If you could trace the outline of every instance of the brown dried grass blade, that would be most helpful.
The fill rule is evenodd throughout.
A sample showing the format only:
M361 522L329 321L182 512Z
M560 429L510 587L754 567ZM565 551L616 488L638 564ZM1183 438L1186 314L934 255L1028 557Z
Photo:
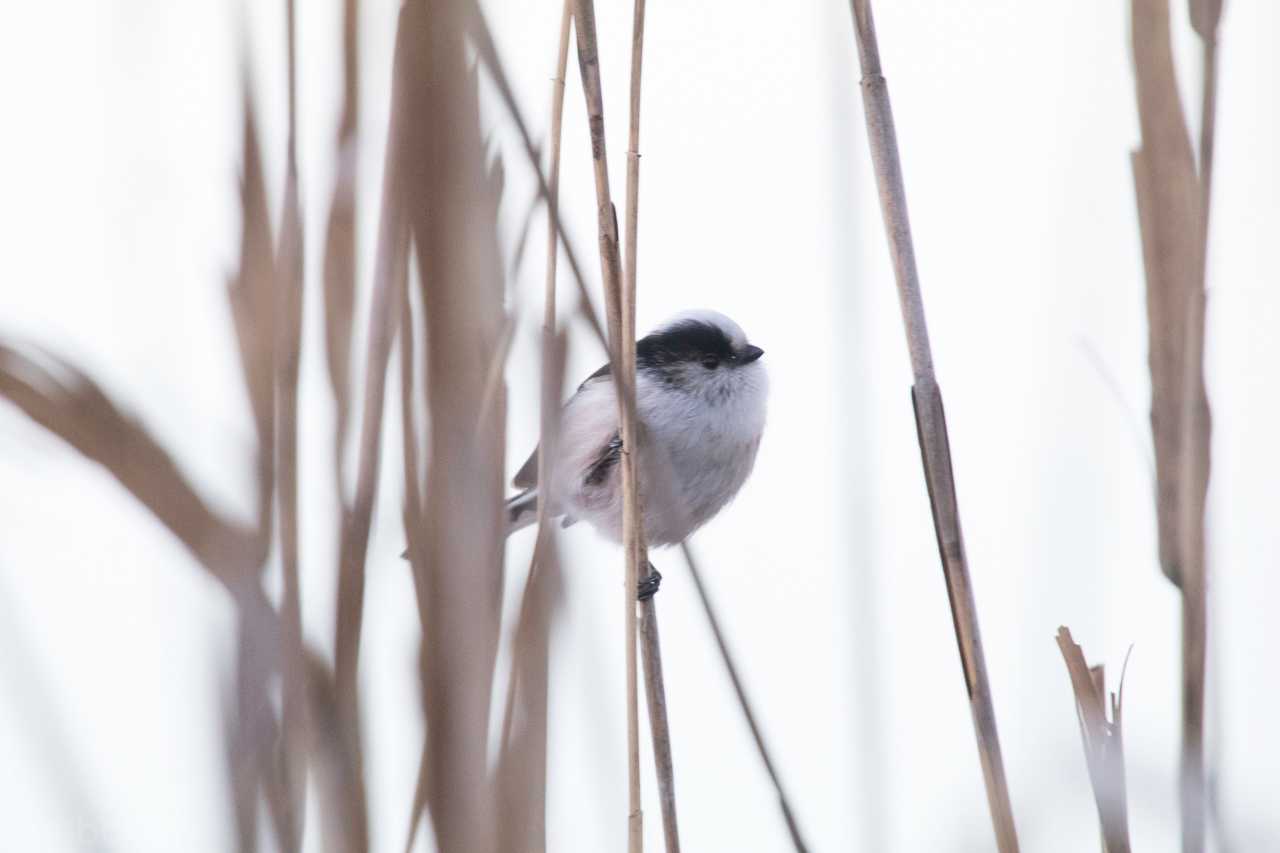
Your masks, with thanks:
M228 281L228 296L239 346L241 366L260 446L270 449L274 418L272 399L273 372L272 367L275 261L259 144L251 99L246 91L243 101L242 173L240 187L242 223L240 258L238 273ZM270 453L264 450L266 464L270 465Z
M348 745L340 716L340 707L332 674L323 659L316 652L305 650L306 681L309 725L307 729L312 759L311 763L321 806L319 812L327 841L327 849L349 851L368 849L367 798L361 766L361 756Z
M346 506L341 473L351 414L351 354L356 292L355 246L358 143L358 72L359 11L357 0L343 0L343 105L336 143L336 169L326 233L324 264L324 307L328 377L335 404L336 420L334 443L335 479L342 505Z
M1152 380L1151 422L1157 467L1157 515L1161 566L1169 578L1181 587L1184 561L1180 520L1185 505L1203 507L1204 496L1183 480L1188 453L1207 462L1207 407L1201 374L1187 398L1188 336L1196 328L1203 337L1203 311L1196 301L1202 258L1200 192L1190 140L1177 87L1172 51L1168 0L1132 0L1133 53L1142 144L1132 156L1147 285L1149 333L1149 362ZM1184 406L1191 405L1203 413L1205 429L1189 435L1184 431ZM1204 449L1193 445L1205 441Z
M1081 647L1077 645L1066 627L1059 627L1057 638L1072 684L1088 770L1102 829L1105 853L1128 853L1130 846L1127 812L1127 797L1121 725L1121 703L1114 693L1111 697L1111 719L1108 720L1104 668L1100 666L1090 668L1086 662Z
M1182 682L1183 736L1180 793L1183 853L1199 853L1205 846L1204 722L1207 632L1205 514L1210 466L1211 419L1204 376L1205 281L1216 93L1216 30L1221 12L1221 3L1191 1L1191 19L1203 42L1205 67L1199 176L1176 83L1168 0L1132 0L1133 57L1142 146L1132 156L1147 285L1152 403L1151 420L1157 472L1156 505L1161 569L1182 591Z
M539 154L504 70L504 67L487 25L477 6L472 2L469 17L469 31L475 49L493 79L501 99L520 134L526 157L538 180L538 194L551 205L552 194L547 177L542 174ZM572 244L557 215L551 220L558 233L578 292L577 310L592 331L594 336L607 351L608 347L605 332L594 309L584 273Z
M27 354L0 342L0 395L12 402L33 421L112 474L163 525L181 541L206 570L239 595L252 578L265 555L266 541L258 532L238 526L214 514L179 469L174 460L140 422L123 412L91 378L69 363L49 353Z
M340 528L340 562L335 635L335 676L337 696L344 705L344 726L356 744L356 677L362 626L366 555L381 454L381 435L387 367L398 321L396 317L408 263L408 226L405 218L402 182L405 174L404 110L403 51L398 39L393 65L392 100L384 165L382 197L365 370L356 489L351 509Z
M414 568L426 593L422 651L427 740L426 798L439 851L481 853L496 850L497 796L488 770L487 737L492 680L499 637L503 560L502 522L505 394L499 392L490 417L481 421L489 356L497 349L503 324L504 281L496 230L501 181L486 163L479 123L476 73L467 67L465 35L471 4L457 1L430 4L411 2L402 7L397 50L403 94L404 149L415 152L402 163L406 207L420 272L426 355L425 395L430 426L426 462L431 478L414 535Z

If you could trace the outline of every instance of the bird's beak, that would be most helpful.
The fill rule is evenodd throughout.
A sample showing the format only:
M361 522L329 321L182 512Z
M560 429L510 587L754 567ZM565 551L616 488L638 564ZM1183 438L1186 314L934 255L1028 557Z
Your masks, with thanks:
M756 361L764 354L764 350L754 345L747 345L740 356L740 363L747 364Z

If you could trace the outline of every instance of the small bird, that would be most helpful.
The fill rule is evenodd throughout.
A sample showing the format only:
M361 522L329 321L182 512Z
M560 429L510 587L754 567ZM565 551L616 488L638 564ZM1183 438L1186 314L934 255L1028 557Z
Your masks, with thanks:
M643 513L644 539L649 546L678 544L722 510L740 490L753 468L765 423L768 382L760 348L750 344L741 328L726 315L701 309L676 316L636 343L637 478ZM547 500L549 518L561 517L563 527L583 520L609 539L621 542L623 519L620 461L622 450L614 379L607 363L584 381L563 408L558 441L549 488L538 482L538 449L513 478L515 486L524 490L507 501L508 534L535 523L538 498Z

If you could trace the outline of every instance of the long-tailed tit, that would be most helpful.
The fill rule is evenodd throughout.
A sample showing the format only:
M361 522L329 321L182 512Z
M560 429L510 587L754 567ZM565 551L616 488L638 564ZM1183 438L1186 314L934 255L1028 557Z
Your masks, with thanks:
M728 317L713 311L694 311L677 316L636 343L637 478L643 512L644 539L649 546L676 545L716 515L737 494L753 468L765 421L768 376L760 359L764 350L750 344L741 328ZM535 522L538 497L547 499L549 517L562 517L563 527L582 520L613 541L621 541L623 512L620 469L621 443L614 381L608 364L589 376L564 407L549 489L538 483L537 449L516 475L514 485L525 490L507 501L508 534Z

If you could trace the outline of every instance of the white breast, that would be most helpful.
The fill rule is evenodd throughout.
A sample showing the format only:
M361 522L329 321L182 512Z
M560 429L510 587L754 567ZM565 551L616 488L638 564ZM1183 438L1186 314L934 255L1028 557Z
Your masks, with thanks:
M765 420L768 375L760 364L717 372L688 385L674 388L640 375L637 388L637 410L642 426L637 465L645 514L646 541L653 546L676 544L717 514L738 492L752 470ZM561 443L554 493L560 509L571 517L589 522L610 539L620 540L622 504L617 466L597 485L584 482L585 475L618 428L613 382L599 379L590 383L567 404L562 422Z

